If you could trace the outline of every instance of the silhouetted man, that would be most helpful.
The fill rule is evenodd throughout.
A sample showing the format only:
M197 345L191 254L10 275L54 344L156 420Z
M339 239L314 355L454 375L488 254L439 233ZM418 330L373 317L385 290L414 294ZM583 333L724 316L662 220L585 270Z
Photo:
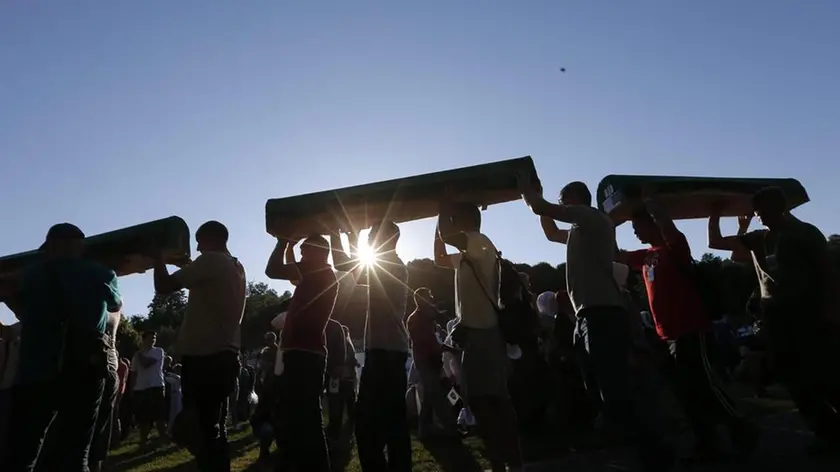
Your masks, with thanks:
M444 200L441 207L434 245L435 263L439 266L453 268L455 272L455 302L457 323L453 329L452 338L462 349L462 391L475 418L479 433L484 443L493 471L519 471L523 468L516 415L510 398L507 384L510 368L505 341L499 326L497 301L499 297L499 254L492 242L481 230L481 213L477 206L470 204L455 204ZM459 253L447 254L446 244L458 249Z
M699 460L711 460L721 457L716 427L719 423L729 429L733 442L742 454L750 452L755 445L755 433L726 394L713 366L718 357L711 315L707 312L694 275L694 262L687 239L655 199L649 198L644 203L644 207L634 212L632 219L633 229L640 242L651 245L646 249L619 253L619 259L642 274L657 334L667 347L669 357L662 367L664 372L693 427L696 440L696 455Z
M368 246L374 250L376 261L371 265L361 265L357 257L349 258L345 255L335 260L338 270L356 273L356 280L362 290L367 290L368 303L365 330L365 359L362 369L357 400L356 439L360 464L364 472L386 471L401 472L411 472L411 447L405 399L407 384L408 335L403 324L408 288L408 272L405 264L395 252L400 233L398 225L387 221L375 225L371 228L368 239ZM387 448L387 460L384 453Z
M833 260L828 251L827 239L818 228L797 218L788 212L788 205L784 194L780 188L766 188L756 193L752 200L755 214L767 229L754 231L738 236L721 237L718 215L710 218L708 231L709 247L713 249L751 252L760 287L763 323L776 364L777 371L803 416L817 436L811 451L816 454L836 454L840 447L840 381L835 370L825 370L824 363L837 358L836 337L838 283Z
M541 184L531 180L530 176L520 175L518 179L525 202L540 219L548 240L567 245L567 291L577 314L576 341L585 347L579 353L588 357L583 363L591 367L603 399L605 412L613 424L622 426L632 435L638 438L641 459L647 471L669 470L673 464L673 452L664 442L664 426L651 386L640 378L634 382L628 361L633 346L633 338L622 294L614 278L613 265L616 249L614 224L607 215L592 206L592 196L584 182L573 182L562 188L558 205L550 203L543 198ZM571 224L571 230L561 230L557 228L555 220ZM632 395L641 388L645 393Z
M436 320L439 314L434 302L434 298L430 290L426 287L417 289L414 293L414 300L417 307L407 320L407 326L412 346L412 358L419 373L422 391L418 435L422 439L427 438L433 431L435 415L443 426L442 434L451 435L456 434L456 421L450 404L447 398L447 392L443 390L441 380L443 376L443 346L438 339L438 334L441 330Z
M294 281L296 288L286 315L279 346L282 356L277 359L282 364L274 368L280 375L274 380L279 401L277 407L277 441L280 454L276 471L296 471L330 472L330 463L323 427L321 397L324 387L327 352L325 329L333 311L338 289L336 277L328 261L330 250L327 239L316 235L303 240L300 262L284 263L283 256L292 241L279 237L278 243L267 264L266 275L273 279Z
M227 228L219 221L209 221L200 226L196 232L197 251L201 254L193 262L170 275L162 258L158 254L154 271L155 292L165 295L183 289L189 290L189 299L176 344L176 350L182 356L181 363L182 401L184 411L190 410L198 419L201 435L193 449L199 469L203 472L229 472L230 460L226 431L227 399L235 388L239 372L240 327L245 304L246 282L245 271L239 260L231 255L227 247L229 236Z
M55 436L60 448L56 451L59 470L88 471L88 455L108 371L107 349L110 343L106 331L108 312L119 312L121 305L116 274L94 262L84 259L84 233L77 227L67 222L51 227L41 250L45 260L24 272L13 310L21 322L21 336L16 384L13 391L12 412L9 427L14 434L8 436L5 461L1 464L3 472L31 472L37 463L44 438L53 423L58 429Z

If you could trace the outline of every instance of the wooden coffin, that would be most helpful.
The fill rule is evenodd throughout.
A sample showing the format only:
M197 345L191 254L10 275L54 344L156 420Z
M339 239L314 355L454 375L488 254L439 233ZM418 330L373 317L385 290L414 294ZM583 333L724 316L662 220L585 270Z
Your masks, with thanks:
M752 195L760 189L772 186L781 188L786 195L790 208L795 208L809 201L806 190L796 179L766 178L733 178L676 176L610 175L601 180L598 186L597 200L599 208L607 213L619 224L630 219L632 213L641 203L643 189L655 195L673 219L686 219L707 218L715 206L723 204L720 216L738 216L753 213L751 201Z
M190 260L190 233L186 222L178 216L167 218L87 237L85 241L87 256L115 270L119 276L145 272L153 267L153 262L148 256L157 248L163 251L165 260L168 264L180 266ZM41 253L38 249L11 255L0 258L0 274L13 274L37 262L41 257Z
M266 204L266 230L274 236L279 222L286 228L293 228L294 234L285 236L303 237L312 234L325 234L335 230L349 231L366 229L385 218L397 223L438 216L440 197L448 187L455 190L453 198L458 201L468 201L484 207L520 199L515 176L516 172L530 172L536 180L536 172L531 156L427 174L284 198L268 200ZM342 209L343 216L332 214L338 208Z

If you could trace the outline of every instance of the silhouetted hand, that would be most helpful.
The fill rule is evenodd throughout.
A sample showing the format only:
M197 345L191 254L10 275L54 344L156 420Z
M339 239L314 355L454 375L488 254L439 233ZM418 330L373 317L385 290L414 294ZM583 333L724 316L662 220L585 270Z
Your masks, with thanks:
M739 231L744 232L748 230L750 225L753 218L753 215L748 215L738 216L738 223Z
M709 209L710 213L710 217L715 218L720 218L721 215L726 206L726 203L722 201L713 203Z

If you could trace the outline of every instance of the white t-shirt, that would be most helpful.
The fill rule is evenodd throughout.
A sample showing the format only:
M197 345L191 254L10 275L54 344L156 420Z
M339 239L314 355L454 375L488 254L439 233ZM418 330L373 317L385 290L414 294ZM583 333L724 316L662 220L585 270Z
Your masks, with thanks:
M465 233L467 240L466 256L475 268L475 273L468 263L463 261L464 255L460 253L452 255L452 265L455 270L455 300L456 316L460 323L469 328L484 329L495 327L498 321L495 305L498 301L499 275L497 261L498 257L496 248L487 236L478 232Z
M131 365L131 371L136 373L134 387L134 391L163 387L164 385L163 360L165 356L164 350L159 347L154 347L147 351L140 351L134 355ZM140 354L148 358L153 358L156 362L149 367L144 367L140 364L139 359Z

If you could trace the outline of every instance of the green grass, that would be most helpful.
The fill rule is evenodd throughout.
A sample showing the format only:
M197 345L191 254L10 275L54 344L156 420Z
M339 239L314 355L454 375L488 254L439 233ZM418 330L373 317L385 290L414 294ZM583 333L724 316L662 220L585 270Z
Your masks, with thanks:
M136 435L132 435L129 440L116 449L111 451L107 464L107 470L122 472L184 472L196 470L192 456L187 451L172 444L156 443L152 439L146 448L140 449ZM453 448L451 444L424 444L413 438L413 470L422 472L455 471L471 472L490 468L487 462L482 455L482 443L476 438L470 437L462 440L463 448ZM273 470L270 466L257 464L259 448L249 429L232 433L228 440L231 446L232 472L259 472ZM348 458L347 451L337 453L339 461L346 462L345 472L362 472L353 446Z
M196 470L192 456L185 450L170 444L159 443L141 450L137 442L137 438L134 434L127 442L111 452L108 461L108 470L118 472L186 472ZM453 447L452 443L441 444L430 443L424 444L412 438L414 472L472 472L487 469L489 465L483 455L483 446L480 440L474 437L462 439L462 447ZM231 446L232 472L259 472L272 470L272 468L257 464L258 446L249 429L231 433L229 440ZM769 398L751 398L746 389L736 387L731 390L746 415L754 418L769 414L793 410L793 405L782 393L771 390ZM354 446L349 451L345 448L337 453L337 462L346 463L345 472L361 472ZM663 398L673 425L685 422L680 419L681 414L674 398Z

